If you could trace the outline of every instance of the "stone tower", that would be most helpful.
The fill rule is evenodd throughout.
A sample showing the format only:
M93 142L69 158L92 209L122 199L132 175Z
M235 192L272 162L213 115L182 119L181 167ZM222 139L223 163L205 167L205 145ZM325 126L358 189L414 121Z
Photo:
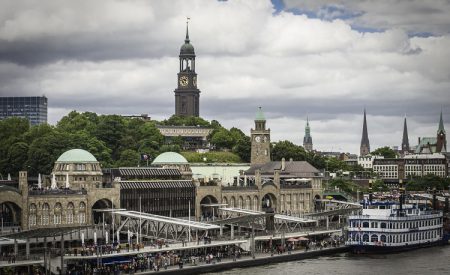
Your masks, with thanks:
M313 149L312 136L311 138L310 131L309 120L307 116L307 123L305 127L305 135L303 141L303 145L304 149L308 151L312 151Z
M266 121L263 113L260 106L256 112L255 125L255 129L251 129L251 164L264 164L270 162L270 129L266 129Z
M404 124L403 135L401 148L402 154L408 153L410 150L408 134L407 126L407 122L406 115L404 119Z
M197 75L195 71L195 53L193 45L190 42L188 30L188 23L187 21L185 43L181 46L179 58L178 86L175 90L175 115L182 116L199 116L199 103L200 91L197 87Z
M439 126L438 125L437 135L436 152L447 152L446 132L445 132L443 120L442 111L441 109L440 117Z
M370 144L368 136L367 126L366 115L366 111L364 108L363 130L360 148L360 156L364 156L370 153Z

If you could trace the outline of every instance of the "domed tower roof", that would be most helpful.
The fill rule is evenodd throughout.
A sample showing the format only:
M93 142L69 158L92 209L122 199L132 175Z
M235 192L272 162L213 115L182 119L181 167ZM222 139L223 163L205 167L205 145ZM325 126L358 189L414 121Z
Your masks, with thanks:
M186 30L186 34L185 43L181 46L180 53L180 57L183 56L194 56L195 58L195 52L194 48L192 44L190 44L189 34L188 29L188 21L187 23Z
M255 118L256 121L264 121L266 120L263 112L261 107L258 107Z
M182 155L175 152L166 152L157 156L153 162L152 161L152 165L174 164L188 164L188 162L185 157L182 156Z
M75 163L83 163L98 162L96 158L89 152L85 150L81 149L73 149L65 152L58 158L56 162Z

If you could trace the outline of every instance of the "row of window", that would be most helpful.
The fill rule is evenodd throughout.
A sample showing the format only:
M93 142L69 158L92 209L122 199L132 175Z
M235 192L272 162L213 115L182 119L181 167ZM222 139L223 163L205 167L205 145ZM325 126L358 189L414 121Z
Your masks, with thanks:
M381 222L371 221L373 222L366 221L362 222L358 221L351 221L351 227L374 228L380 228L399 229L420 228L418 227L432 226L440 224L440 219L436 218L437 219L431 219L415 221L403 222Z
M90 168L91 171L101 171L100 165L95 163L91 164L87 164L77 163L79 164L75 164L74 169L76 171L85 171L90 170L87 168ZM57 164L56 169L56 170L61 171L70 171L70 168L72 164Z
M62 223L62 215L61 213L53 215L53 220L50 219L50 215L47 213L43 213L40 217L40 221L39 225L48 225L51 223L57 225ZM65 224L73 224L74 222L74 213L72 212L67 212L65 219ZM83 224L86 223L86 213L84 212L79 212L78 214L78 218L77 220L79 224ZM33 226L37 225L37 215L35 214L30 214L29 217L29 226Z
M423 167L423 171L445 171L445 165L423 165L425 166L419 165L406 165L405 168L406 171L422 171L422 167Z
M370 235L366 233L362 235L362 237L360 233L352 233L350 237L352 241L374 242L393 243L401 243L419 241L433 239L441 235L440 234L439 230L429 230L431 231L418 232L414 233L396 234L385 236L387 235L380 235L374 234Z
M397 171L398 169L399 168L395 165L388 165L390 166L386 165L387 166L381 165L375 165L373 169L375 170L373 171Z

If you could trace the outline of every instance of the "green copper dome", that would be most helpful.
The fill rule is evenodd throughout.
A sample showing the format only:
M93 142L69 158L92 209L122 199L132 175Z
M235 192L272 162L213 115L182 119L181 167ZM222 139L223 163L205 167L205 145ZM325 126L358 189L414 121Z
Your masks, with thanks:
M152 161L152 165L172 164L188 164L188 161L180 154L173 152L166 152L157 156L153 162Z
M265 121L265 117L261 107L258 107L258 109L256 115L255 120L260 121Z
M78 163L96 162L98 162L96 158L89 152L85 150L81 149L73 149L63 153L57 160L56 162Z

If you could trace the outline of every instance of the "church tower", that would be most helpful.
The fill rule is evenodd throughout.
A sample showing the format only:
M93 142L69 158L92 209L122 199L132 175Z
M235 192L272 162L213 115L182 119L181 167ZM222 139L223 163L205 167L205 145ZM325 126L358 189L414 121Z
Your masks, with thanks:
M264 164L270 162L270 129L266 129L266 121L263 113L260 106L256 112L255 125L255 129L251 129L251 165L258 164Z
M180 116L199 116L199 103L200 91L197 87L197 75L195 71L195 53L193 45L190 42L188 28L188 23L187 21L185 43L181 46L179 58L178 86L175 90L175 115Z
M446 131L445 133L444 125L443 120L442 111L441 109L439 125L437 132L437 135L436 152L447 152Z
M360 149L360 156L364 156L370 153L370 145L368 135L367 126L366 115L366 111L364 108L364 112L363 129L361 142Z
M401 151L403 155L409 153L410 149L409 142L407 126L407 120L405 115L404 121L403 138L402 137Z
M308 151L312 151L313 149L312 136L311 138L310 131L309 120L307 116L307 123L305 129L305 135L303 141L303 145L304 149Z

